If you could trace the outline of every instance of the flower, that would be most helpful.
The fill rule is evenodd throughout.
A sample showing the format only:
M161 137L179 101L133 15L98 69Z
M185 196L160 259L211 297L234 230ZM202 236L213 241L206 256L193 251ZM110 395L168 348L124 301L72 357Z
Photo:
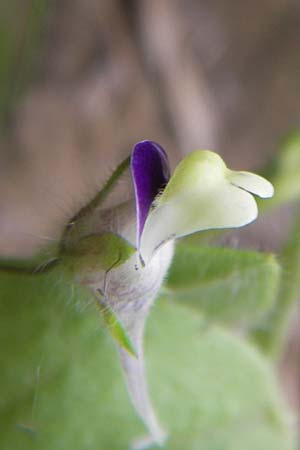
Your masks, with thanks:
M119 166L102 190L71 222L65 233L61 250L64 264L79 283L90 287L103 314L105 322L117 345L132 402L137 412L147 427L149 434L146 439L138 442L135 448L145 448L153 443L162 445L167 436L156 417L149 395L144 367L143 342L144 327L148 312L158 293L171 262L173 254L173 241L177 238L202 230L224 228L241 227L257 218L257 206L253 194L263 197L273 196L273 187L266 179L251 173L233 171L227 168L220 156L210 151L204 150L195 151L183 159L171 177L167 154L160 145L151 141L141 141L134 146L130 161L130 166L135 198L117 205L103 204L103 199L114 186L116 181L128 167L127 160ZM137 253L142 264L142 269L137 263Z
M170 240L204 230L241 227L256 219L258 212L256 202L252 194L265 198L272 197L274 192L272 184L261 176L249 172L229 170L219 155L211 151L205 150L198 150L191 153L180 162L171 178L167 155L159 144L149 141L142 141L135 145L131 159L131 169L135 192L137 220L137 247L143 264L148 263L156 250Z

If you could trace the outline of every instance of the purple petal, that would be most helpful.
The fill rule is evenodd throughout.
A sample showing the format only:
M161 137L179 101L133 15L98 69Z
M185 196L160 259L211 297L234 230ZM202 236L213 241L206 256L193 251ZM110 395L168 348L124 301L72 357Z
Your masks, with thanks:
M156 196L166 185L170 177L170 173L168 157L162 147L158 144L154 142L145 140L137 143L134 147L131 158L131 170L134 186L136 203L137 221L137 245L139 246L140 239L146 219L152 203Z

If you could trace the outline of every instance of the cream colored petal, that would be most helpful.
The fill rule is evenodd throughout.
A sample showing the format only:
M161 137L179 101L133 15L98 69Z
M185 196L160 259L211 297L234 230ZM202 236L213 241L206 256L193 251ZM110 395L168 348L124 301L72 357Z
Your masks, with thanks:
M274 194L274 189L272 184L264 178L260 176L253 173L242 171L233 171L227 169L227 178L232 184L252 193L262 198L271 198Z
M151 211L146 221L141 240L140 253L146 264L149 261L155 249L167 241L171 239L191 234L196 232L210 229L233 228L245 225L256 219L257 215L257 206L255 201L251 194L231 184L224 178L209 190L204 188L202 192L199 188L192 194L182 191L174 197L169 199L165 202L159 202L158 206Z

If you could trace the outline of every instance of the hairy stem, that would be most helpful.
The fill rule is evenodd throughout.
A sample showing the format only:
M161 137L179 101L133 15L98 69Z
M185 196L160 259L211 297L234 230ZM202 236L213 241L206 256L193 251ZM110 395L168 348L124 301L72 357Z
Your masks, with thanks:
M137 351L137 357L130 355L128 351L124 350L123 348L119 348L120 357L130 397L136 411L148 429L150 436L136 441L133 447L136 450L144 448L154 444L159 445L163 445L166 437L166 433L160 426L152 405L150 399L144 365L143 342L143 333L145 320L136 323L134 328L131 332L131 338Z

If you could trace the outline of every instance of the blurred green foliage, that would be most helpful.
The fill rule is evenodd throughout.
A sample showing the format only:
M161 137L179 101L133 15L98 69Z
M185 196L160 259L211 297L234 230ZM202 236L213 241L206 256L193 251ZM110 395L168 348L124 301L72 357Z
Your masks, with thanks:
M280 148L269 165L268 164L263 173L271 181L275 189L275 196L267 202L260 202L261 210L268 210L272 208L281 206L286 203L300 200L300 184L299 180L300 172L300 131L295 131L286 137L280 146Z
M5 362L0 373L0 384L3 388L0 401L0 447L7 450L25 449L64 450L93 450L100 449L121 450L128 447L128 442L144 431L129 402L115 350L110 339L100 329L99 317L92 306L83 310L75 306L76 298L71 299L72 291L56 273L46 276L32 277L7 274L1 277L0 329L1 355ZM162 299L153 310L147 331L146 344L151 391L161 420L171 434L165 449L176 450L256 450L260 449L285 450L293 449L287 414L281 401L272 371L268 364L251 346L225 329L208 325L200 316L187 308Z
M290 314L296 299L299 300L300 277L300 224L299 215L297 215L292 227L288 241L285 246L280 257L282 268L280 287L275 303L265 318L257 323L252 332L252 337L255 343L261 347L266 353L275 358L279 358L283 349L288 327Z
M26 87L33 76L37 67L37 62L40 56L40 51L47 21L50 3L48 0L10 0L9 2L5 1L0 3L0 110L0 130L3 131L4 127L4 123L11 109Z
M209 320L245 327L250 327L263 317L271 308L275 300L277 292L280 272L280 266L273 255L250 251L237 250L229 248L221 248L179 244L165 285L164 295L197 309Z
M251 337L255 343L268 355L276 359L280 358L281 353L284 347L289 321L290 315L294 308L295 301L299 300L300 260L300 221L299 208L298 204L300 199L300 184L299 180L300 172L300 130L295 130L286 137L280 146L279 151L274 157L272 162L265 168L264 173L274 185L275 189L275 196L268 202L265 205L261 204L262 211L266 213L270 209L293 203L294 208L291 228L289 230L287 240L278 256L281 267L281 274L280 285L275 303L267 315L263 320L258 322L252 331Z

